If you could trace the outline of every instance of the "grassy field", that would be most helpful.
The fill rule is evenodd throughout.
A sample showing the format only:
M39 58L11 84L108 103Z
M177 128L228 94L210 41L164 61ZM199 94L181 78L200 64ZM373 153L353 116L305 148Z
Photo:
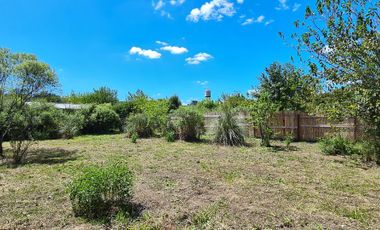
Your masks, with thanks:
M25 165L15 168L9 168L4 165L0 166L0 229L48 229L55 228L76 229L129 228L136 229L273 229L283 228L310 229L378 229L380 225L380 167L368 168L349 158L326 156L321 153L316 144L302 143L293 144L292 150L286 152L281 142L275 142L277 147L269 149L259 147L257 140L249 140L249 146L240 148L216 146L206 141L202 143L188 143L182 142L168 143L162 139L153 139L139 140L137 144L133 144L122 135L107 135L103 136L85 136L70 140L56 140L39 142ZM115 218L111 223L105 224L94 222L90 223L73 216L69 199L65 187L72 177L85 166L92 163L101 164L112 159L126 159L136 177L133 202L138 215L132 218Z

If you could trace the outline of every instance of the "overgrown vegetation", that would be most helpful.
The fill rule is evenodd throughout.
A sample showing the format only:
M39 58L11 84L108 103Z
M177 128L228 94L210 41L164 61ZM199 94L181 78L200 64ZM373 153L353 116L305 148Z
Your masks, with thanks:
M143 113L138 113L140 114L136 114L129 117L126 123L126 126L125 130L128 136L132 137L133 135L137 135L137 137L143 138L147 138L153 136L154 132L152 125L149 120L148 116L147 115Z
M91 166L84 169L82 173L72 180L68 187L68 190L73 209L76 216L84 217L90 219L99 219L108 217L113 215L120 211L122 211L129 205L132 194L133 176L129 169L124 162L118 163L111 163L101 166Z
M217 124L215 138L215 142L219 144L226 145L235 146L239 146L244 145L244 136L242 131L238 124L236 118L233 116L235 115L230 107L226 106L223 110Z
M189 108L182 108L177 110L173 113L173 115L172 119L174 129L180 140L189 141L196 141L200 140L201 135L205 133L205 126L204 119L203 115L199 112L193 109Z

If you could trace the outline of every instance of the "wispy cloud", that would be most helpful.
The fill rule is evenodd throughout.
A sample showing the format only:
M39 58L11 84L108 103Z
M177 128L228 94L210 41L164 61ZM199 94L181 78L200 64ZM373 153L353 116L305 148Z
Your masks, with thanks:
M198 83L196 84L203 86L205 86L209 84L209 82L207 81L203 81L199 80L195 82Z
M167 46L169 44L166 42L160 41L156 41L156 43L163 46Z
M244 0L237 0L237 3L242 4L244 3Z
M167 45L167 46L162 47L159 49L170 52L172 54L177 54L175 55L186 53L188 52L188 49L184 47L170 46Z
M277 0L279 1L279 5L274 9L278 10L288 10L289 8L287 1L288 0Z
M187 58L186 61L188 64L193 65L197 65L203 62L205 62L213 58L210 54L204 53L199 53L195 55L195 56Z
M265 26L267 26L275 22L276 21L272 19L270 20L269 20L265 22Z
M242 24L244 26L254 23L262 23L264 21L265 17L264 15L261 15L255 19L253 18L249 18L245 20Z
M200 20L208 21L209 20L213 20L220 21L226 16L230 17L234 15L236 12L234 6L234 4L228 0L212 0L212 1L204 3L200 8L194 8L187 17L187 20L193 22L197 22Z
M132 47L129 52L130 55L137 55L142 56L149 59L157 59L161 58L161 53L158 52L153 50L148 49L148 50L143 49L139 47Z
M294 3L292 10L294 12L296 12L301 6L302 5L298 3Z

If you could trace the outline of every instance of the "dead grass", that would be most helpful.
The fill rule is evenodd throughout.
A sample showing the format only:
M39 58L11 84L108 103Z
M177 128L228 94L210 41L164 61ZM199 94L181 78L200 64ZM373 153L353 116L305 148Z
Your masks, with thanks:
M16 168L10 168L5 165L0 166L0 229L49 229L53 228L82 229L124 228L139 229L276 229L280 228L311 229L376 229L380 224L380 167L364 168L352 159L333 156L325 156L320 153L316 144L300 143L293 144L291 151L286 151L281 142L275 143L278 147L271 149L261 148L255 140L249 140L250 147L224 147L206 143L188 143L182 142L168 143L161 139L138 140L137 144L133 144L122 135L82 136L73 140L57 140L40 142L26 164ZM143 208L142 214L135 218L119 215L110 224L90 223L74 217L65 187L72 177L88 164L101 164L111 159L127 159L136 176L133 202Z

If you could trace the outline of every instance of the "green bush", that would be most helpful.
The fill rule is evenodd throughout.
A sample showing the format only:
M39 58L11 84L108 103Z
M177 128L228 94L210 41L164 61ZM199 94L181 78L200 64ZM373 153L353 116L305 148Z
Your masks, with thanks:
M216 130L215 142L219 144L225 145L236 146L240 146L245 144L244 136L242 132L242 131L238 125L233 113L230 108L226 107L227 108L223 108L223 111L217 125Z
M134 132L131 136L131 142L135 144L137 143L138 135L135 133Z
M175 142L176 138L176 136L175 132L171 131L169 133L168 131L165 135L165 138L167 142Z
M173 124L175 131L178 136L180 140L189 141L195 141L200 139L201 135L205 133L205 127L204 118L202 114L194 110L187 108L180 108L173 113Z
M365 161L370 162L375 162L378 164L380 164L380 142L375 140L371 140L369 141L364 141L366 142L362 143L361 150L362 155L363 153L364 159Z
M84 118L82 114L78 112L74 113L65 113L60 123L60 127L59 130L61 137L68 139L70 139L74 137L79 135L84 125Z
M122 122L126 122L125 121L130 114L135 113L139 111L136 107L135 103L130 101L126 101L128 102L120 102L114 105L113 104L113 109L119 116L122 121Z
M87 118L84 125L84 132L89 133L99 134L104 133L110 133L120 129L121 125L121 121L117 113L112 109L111 105L107 104L103 104L103 105L92 106L91 108L85 110L83 115Z
M151 124L147 115L142 113L140 114L136 114L131 116L127 119L125 131L130 138L133 134L137 134L138 137L143 138L147 138L152 136L153 134L153 129Z
M323 138L320 142L320 145L322 152L328 155L348 155L359 154L359 152L357 148L356 148L354 144L345 138L338 134L338 135Z
M102 167L98 166L92 166L85 168L81 174L74 178L72 182L68 185L68 190L73 210L76 216L92 219L102 218L114 214L110 212L116 212L125 207L129 204L132 194L133 175L125 164L117 164L113 163Z
M63 112L49 105L42 103L33 103L30 107L30 115L33 120L32 134L34 139L39 140L51 139L55 139L60 137L59 132L59 126L63 116Z

